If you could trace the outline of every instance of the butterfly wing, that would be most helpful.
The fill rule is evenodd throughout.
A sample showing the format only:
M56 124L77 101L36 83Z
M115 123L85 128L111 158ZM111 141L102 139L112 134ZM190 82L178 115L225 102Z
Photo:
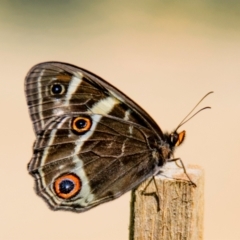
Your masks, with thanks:
M127 191L135 187L146 178L154 174L159 168L159 157L156 150L156 143L161 137L162 132L156 125L152 118L130 99L100 78L95 75L84 70L67 64L59 63L44 63L34 67L26 78L25 86L28 104L37 139L34 145L34 154L28 166L29 172L35 177L37 193L44 198L53 209L62 209L83 212L101 203L118 197Z
M118 102L119 107L115 106L116 107L107 113L109 115L128 120L150 129L162 138L164 137L162 131L153 119L138 105L123 93L101 78L94 74L86 70L69 64L56 62L46 62L34 66L29 72L25 80L25 90L31 118L33 122L34 128L36 134L44 129L45 124L53 117L69 113L86 112L101 100L108 98ZM52 88L58 84L62 85L62 93L55 95L52 92Z
M45 130L43 135L39 135L34 146L34 155L29 165L29 170L36 179L37 193L45 198L53 209L63 209L76 211L80 212L85 211L101 203L118 197L127 191L135 187L141 182L149 176L154 174L158 169L156 160L154 157L154 151L147 140L152 136L152 132L126 121L120 121L116 118L94 114L81 114L81 117L86 117L91 119L91 126L89 130L86 134L75 134L72 130L72 121L80 115L63 116L56 118ZM73 191L73 195L63 194L67 192L57 191L62 183L61 179L66 182L66 180L73 181L76 187ZM73 175L76 181L72 178Z

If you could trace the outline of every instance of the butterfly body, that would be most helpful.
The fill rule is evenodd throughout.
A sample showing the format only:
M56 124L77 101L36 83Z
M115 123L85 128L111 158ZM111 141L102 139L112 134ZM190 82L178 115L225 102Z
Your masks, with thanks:
M52 209L56 210L60 209L81 212L85 211L104 202L114 199L134 188L148 177L153 176L159 172L164 164L172 158L174 147L180 144L183 140L185 133L179 139L179 133L164 134L152 118L140 107L124 94L102 79L89 71L65 63L53 62L46 62L34 66L29 72L25 81L25 91L31 119L33 123L36 139L33 148L33 156L28 166L29 172L36 180L36 192L43 197Z

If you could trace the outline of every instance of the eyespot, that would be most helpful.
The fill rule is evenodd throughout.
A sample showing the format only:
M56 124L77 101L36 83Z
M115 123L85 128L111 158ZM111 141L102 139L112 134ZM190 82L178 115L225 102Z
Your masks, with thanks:
M54 183L54 190L58 197L65 199L69 199L73 197L80 192L82 186L81 181L78 176L72 173L71 173L60 176L56 179Z
M61 84L59 83L55 83L51 85L50 90L51 91L51 95L62 95L65 91L65 87Z
M72 124L72 129L74 132L74 133L78 134L82 134L86 132L91 128L92 122L90 118L84 117L77 117L73 119Z

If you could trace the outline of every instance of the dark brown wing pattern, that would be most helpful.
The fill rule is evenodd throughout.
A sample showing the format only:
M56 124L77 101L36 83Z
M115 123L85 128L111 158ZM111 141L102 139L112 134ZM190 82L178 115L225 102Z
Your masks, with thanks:
M32 68L27 75L25 82L25 91L32 121L33 121L34 127L36 133L44 129L45 124L54 116L71 113L86 112L99 101L109 97L118 100L120 107L115 107L108 115L114 116L120 118L124 118L130 121L152 130L158 136L163 137L162 131L153 119L141 107L120 91L96 75L84 69L64 63L54 62L45 62L37 65ZM62 93L57 96L51 93L51 87L57 83L61 84L64 88Z
M157 159L156 143L162 140L162 132L152 118L130 99L102 79L87 71L64 63L49 62L37 65L31 69L26 78L25 85L25 90L30 113L37 139L34 145L34 154L28 166L29 172L35 177L37 193L45 199L52 209L62 209L83 212L101 203L118 197L127 191L135 187L146 178L156 173L159 169L159 155Z
M118 197L127 191L133 188L150 175L155 174L157 167L157 163L153 156L153 150L148 144L147 139L151 136L152 132L135 125L130 124L125 121L118 121L115 118L92 114L94 115L80 115L92 118L92 127L87 134L81 135L77 135L73 133L71 127L72 119L78 116L67 116L56 119L54 123L45 130L43 135L38 136L34 149L35 153L29 165L29 170L37 180L37 192L45 198L53 208L58 208L73 209L77 211L84 211L102 202ZM67 174L72 173L79 177L82 186L80 192L69 201L65 201L56 197L53 183L58 177Z

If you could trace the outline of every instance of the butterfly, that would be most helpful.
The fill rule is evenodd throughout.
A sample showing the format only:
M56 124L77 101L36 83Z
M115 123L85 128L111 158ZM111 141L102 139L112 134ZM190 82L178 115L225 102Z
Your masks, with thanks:
M167 162L172 160L175 147L180 145L184 141L185 131L178 133L176 129L171 133L163 133L155 121L138 105L123 93L98 76L84 69L66 63L56 62L45 62L34 66L27 75L25 81L25 92L30 115L33 125L36 138L33 148L33 156L28 165L28 171L35 179L35 185L36 193L45 199L52 210L66 210L78 212L83 212L108 201L118 198L126 192L135 188L148 177L155 176Z

